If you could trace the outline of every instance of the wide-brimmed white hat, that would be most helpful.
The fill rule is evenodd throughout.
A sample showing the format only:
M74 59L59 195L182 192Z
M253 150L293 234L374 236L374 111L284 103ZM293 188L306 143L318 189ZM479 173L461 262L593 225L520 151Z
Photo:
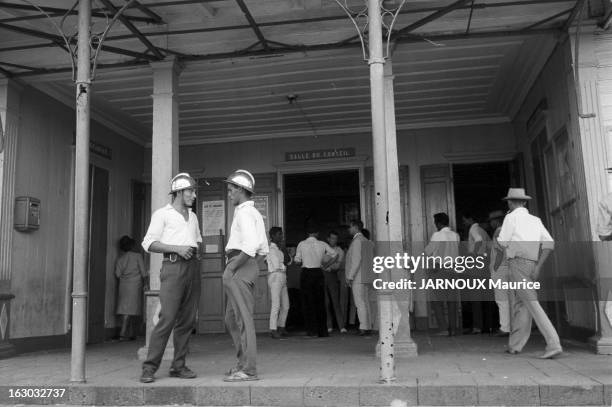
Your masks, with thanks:
M502 198L504 200L530 200L533 198L527 195L526 196L525 189L523 188L509 188L508 193L506 197Z

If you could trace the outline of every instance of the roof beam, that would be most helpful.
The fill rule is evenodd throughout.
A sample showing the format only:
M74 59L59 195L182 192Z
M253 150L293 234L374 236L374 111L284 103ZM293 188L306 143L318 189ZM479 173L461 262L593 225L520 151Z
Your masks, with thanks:
M147 48L158 60L164 59L164 55L128 20L124 15L120 14L118 17L125 27L135 35ZM112 13L117 14L119 11L113 4L110 0L100 0Z
M566 31L568 30L576 17L583 8L586 2L586 0L577 0L576 4L567 20L566 21L563 27L563 30Z
M66 50L65 44L63 38L60 36L41 31L16 26L3 23L0 23L0 29L3 29L16 32L27 35L52 41L55 45L65 50ZM146 54L115 47L105 45L101 45L101 49L105 51L137 58L151 60L156 60L156 58ZM72 39L73 44L77 39Z
M41 7L37 8L31 5L8 3L4 3L0 2L0 8L21 10L38 12L43 11L50 14L52 17L62 16L66 14L73 15L78 15L78 10L73 10L51 7ZM144 22L154 24L159 24L156 20L150 18L131 16L126 16L129 20L140 22ZM14 21L23 20L42 18L40 14L35 14L37 15L17 17L16 19L9 19ZM114 15L108 15L102 12L96 11L92 13L92 17L105 18L112 18ZM2 20L2 22L8 22L3 20Z
M250 25L255 34L265 50L269 50L270 48L268 43L264 36L245 3L244 0L236 0L239 6Z
M136 0L134 2L134 3L137 8L143 13L148 16L152 19L158 24L166 24L162 17L160 16L156 13L151 10L148 5L144 5L138 1Z
M394 36L397 37L402 35L407 34L437 19L438 19L451 12L462 7L472 0L457 0L451 4L411 24L397 31Z
M169 7L175 6L186 5L201 3L208 3L224 1L226 0L178 0L176 1L169 1L153 3L149 3L145 5L142 5L150 9L152 8ZM133 4L127 7L129 8L127 9L138 8L138 4ZM100 11L100 9L94 9L91 11L96 12Z
M575 8L576 7L572 7L572 8L565 10L554 15L541 20L526 27L525 30L533 29L553 20L557 19L562 16L567 14L571 14L571 13Z
M1 67L0 68L0 74L4 75L5 77L10 78L14 76L15 75L11 72Z

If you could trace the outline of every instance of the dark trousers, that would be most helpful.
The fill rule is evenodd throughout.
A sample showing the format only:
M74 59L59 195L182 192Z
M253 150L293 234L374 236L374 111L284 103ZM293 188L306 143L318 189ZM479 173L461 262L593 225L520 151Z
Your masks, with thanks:
M256 334L254 320L255 296L254 292L256 279L259 272L258 262L252 257L233 273L226 268L223 277L224 290L227 300L225 319L225 324L232 338L235 348L238 361L236 368L248 374L257 375L256 363L257 353ZM228 265L237 258L233 257L228 260Z
M327 336L325 302L325 282L323 272L320 268L303 268L301 275L301 288L303 295L303 303L304 317L306 330L308 335L312 335Z
M450 334L457 334L457 301L432 301L431 306L434 313L439 330L443 331L448 330ZM445 302L448 308L448 322L444 314L444 306Z
M161 285L159 295L161 309L158 323L152 330L149 342L148 355L142 367L155 371L159 368L170 334L174 329L174 357L171 368L179 369L185 366L185 359L188 352L189 339L195 324L196 313L199 302L201 287L199 263L195 258L189 261L179 260L174 263L164 259L161 270L160 275Z

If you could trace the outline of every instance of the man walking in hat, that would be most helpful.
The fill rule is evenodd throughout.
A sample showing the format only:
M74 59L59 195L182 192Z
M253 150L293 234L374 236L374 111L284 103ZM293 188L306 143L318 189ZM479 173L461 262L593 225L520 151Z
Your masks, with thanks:
M228 301L226 307L225 323L234 343L238 360L237 365L228 372L223 381L235 382L254 380L258 380L256 365L257 350L254 317L255 298L254 289L259 270L257 258L268 254L269 248L263 219L251 198L254 191L255 181L253 175L245 170L237 170L224 181L228 184L228 193L230 200L235 207L229 238L225 249L227 258L227 262L223 276L223 285Z
M497 242L501 229L505 215L504 211L500 210L496 210L489 214L489 223L494 231L493 238L493 246L491 250L490 264L489 266L492 280L498 280L502 282L508 282L509 274L508 262L503 251L501 251ZM500 324L499 331L494 335L500 337L505 337L509 336L510 330L511 308L509 290L498 288L494 288L495 301L498 307Z
M554 241L538 217L529 214L525 204L532 198L525 194L524 188L510 188L508 195L503 199L507 201L510 212L505 218L499 235L497 239L499 243L505 250L510 272L509 277L511 282L532 282L538 280L542 266L554 248ZM509 348L507 352L513 354L520 352L528 340L531 332L532 318L534 319L539 330L546 340L546 352L539 358L550 359L562 353L562 349L557 332L538 301L536 289L525 289L511 290L513 309L511 324L512 328L509 339Z
M188 343L194 324L201 288L199 264L199 247L202 239L196 215L190 210L196 196L196 181L186 173L181 173L172 178L171 187L172 203L154 212L147 232L142 243L143 248L148 252L163 253L163 261L160 276L161 282L159 296L161 309L158 322L151 333L147 358L143 363L140 381L144 383L154 382L154 374L159 367L171 332L174 330L174 359L169 373L171 377L187 379L195 378L196 374L185 365L185 359L188 352Z

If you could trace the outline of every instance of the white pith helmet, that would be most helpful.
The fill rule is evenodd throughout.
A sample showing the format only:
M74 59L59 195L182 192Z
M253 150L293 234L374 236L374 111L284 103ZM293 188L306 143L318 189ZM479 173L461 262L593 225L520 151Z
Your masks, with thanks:
M196 189L196 183L194 179L187 173L179 173L172 179L171 184L171 192L169 193L174 193L182 190L189 189Z
M253 176L249 171L238 169L227 177L227 179L223 182L229 183L242 188L252 193L254 192L255 180Z

